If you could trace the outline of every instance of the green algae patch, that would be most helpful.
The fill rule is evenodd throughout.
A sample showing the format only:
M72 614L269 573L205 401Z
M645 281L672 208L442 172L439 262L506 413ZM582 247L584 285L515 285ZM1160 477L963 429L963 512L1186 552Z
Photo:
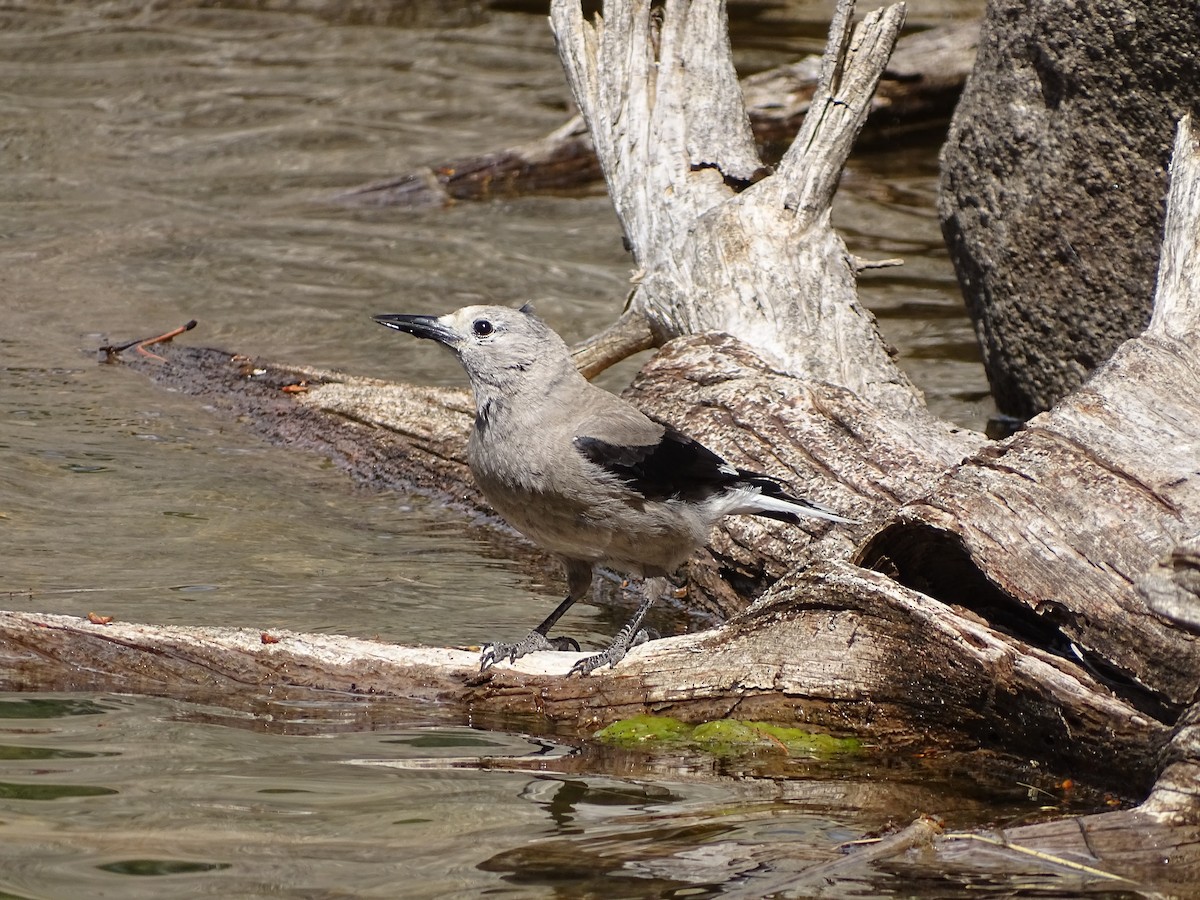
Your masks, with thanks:
M718 756L739 755L764 751L818 758L829 758L858 753L862 746L857 739L836 737L769 723L728 719L716 720L692 726L668 716L639 715L613 723L595 734L596 738L604 742L631 749L655 747L698 750Z
M681 745L689 743L693 728L677 719L667 716L639 715L615 722L596 732L595 737L601 741L629 748L640 747L651 741L661 744Z

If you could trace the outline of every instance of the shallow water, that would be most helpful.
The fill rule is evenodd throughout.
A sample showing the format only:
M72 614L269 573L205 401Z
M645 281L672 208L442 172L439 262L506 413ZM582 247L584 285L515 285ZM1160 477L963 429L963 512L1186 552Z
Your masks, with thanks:
M610 322L626 294L630 264L601 188L577 197L536 197L424 210L350 210L327 202L336 191L429 164L531 140L564 121L567 93L542 10L526 4L352 4L290 4L94 3L10 3L0 20L0 607L83 614L93 610L125 620L325 631L439 645L522 635L558 595L558 573L530 573L483 539L465 538L458 516L423 499L358 489L324 459L264 445L194 399L166 392L118 366L97 365L94 348L200 320L186 340L273 359L401 380L461 384L451 359L371 325L372 312L444 311L469 302L530 300L570 340ZM964 825L995 818L995 795L972 797L970 781L838 767L749 776L709 762L652 763L607 757L536 774L519 768L564 753L509 729L486 733L438 720L438 710L375 709L366 727L360 709L280 710L279 718L241 719L175 701L83 695L51 698L38 719L30 696L1 695L0 763L0 890L16 896L398 896L566 896L705 896L734 876L707 868L689 895L686 863L711 849L789 840L816 860L837 842L925 810L959 812ZM937 148L932 143L854 159L835 213L854 253L906 259L906 266L865 274L861 291L935 412L979 429L991 412L982 371L933 214ZM831 3L737 6L738 64L748 72L819 48ZM912 2L909 24L928 25L979 13L977 0ZM595 644L614 631L612 611L583 604L570 614L570 632ZM431 762L447 755L520 757L509 772ZM863 896L904 893L885 880L853 887Z
M904 816L936 808L951 827L1025 816L1062 797L1035 795L1014 780L999 788L913 760L890 760L875 753L838 761L786 758L774 753L733 759L681 753L650 760L623 751L591 747L585 757L545 739L436 723L436 711L377 709L379 724L365 729L361 709L283 706L250 718L192 704L150 698L0 694L0 897L481 897L703 897L726 893L753 898L809 865L839 858L838 845ZM835 896L883 897L906 895L905 881L884 869L862 868L839 881ZM1007 887L976 878L962 888L972 896L1009 896ZM939 896L959 896L949 874ZM1059 878L1044 883L1060 890L1072 883Z

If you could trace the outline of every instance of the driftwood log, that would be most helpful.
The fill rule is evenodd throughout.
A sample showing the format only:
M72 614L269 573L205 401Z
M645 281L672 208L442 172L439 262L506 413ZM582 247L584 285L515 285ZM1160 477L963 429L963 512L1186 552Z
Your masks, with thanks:
M628 310L611 335L580 347L580 360L594 368L622 355L638 330L665 344L630 388L631 399L741 464L781 476L800 492L859 515L865 523L847 531L730 521L691 567L690 598L730 618L717 628L640 645L616 669L565 679L575 653L538 654L479 674L476 653L290 633L264 644L257 631L107 624L29 613L0 613L0 688L111 689L210 699L231 707L336 692L437 704L473 718L517 712L577 733L647 710L697 721L727 716L798 723L865 735L878 744L1002 751L1147 800L1136 809L1009 832L1009 838L1070 855L1079 841L1097 867L1156 883L1200 882L1200 706L1200 591L1200 141L1190 120L1178 129L1154 317L1143 335L1127 344L1081 389L1007 441L993 442L934 419L889 354L855 295L855 261L829 226L829 205L841 167L902 20L902 8L881 9L852 28L849 1L839 4L812 109L796 142L773 173L762 172L737 91L719 2L667 2L659 29L646 1L612 2L603 20L585 23L574 0L554 0L552 23L639 268ZM165 346L165 363L128 355L129 363L231 411L272 439L319 449L365 481L433 492L487 515L463 462L472 404L461 391L423 389L250 361L218 351ZM931 845L951 859L954 844L944 835ZM303 393L280 390L303 379Z
M351 206L425 207L539 193L555 193L589 189L604 177L586 123L578 114L546 136L524 144L429 165L418 170L356 187L338 194L335 201ZM974 62L979 33L979 22L967 22L911 33L900 38L871 103L871 112L857 147L884 147L903 137L944 132ZM750 75L741 81L753 136L765 160L773 163L792 142L811 104L819 73L820 56L809 56L797 62Z

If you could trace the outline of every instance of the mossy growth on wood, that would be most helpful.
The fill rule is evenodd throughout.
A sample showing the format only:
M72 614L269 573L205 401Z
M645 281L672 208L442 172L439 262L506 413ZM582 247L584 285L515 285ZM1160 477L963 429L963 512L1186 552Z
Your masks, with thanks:
M764 751L814 758L832 758L860 752L861 742L853 738L843 738L765 722L722 719L691 725L669 716L639 715L615 722L595 733L595 737L601 741L629 749L693 749L720 756L739 755Z

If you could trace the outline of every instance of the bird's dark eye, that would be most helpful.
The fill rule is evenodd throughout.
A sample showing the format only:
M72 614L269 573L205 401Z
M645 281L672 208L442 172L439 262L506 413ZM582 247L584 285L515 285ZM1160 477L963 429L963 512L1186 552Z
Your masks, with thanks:
M493 333L494 328L491 322L485 319L479 319L474 321L473 326L473 331L476 336L481 337L485 337Z

